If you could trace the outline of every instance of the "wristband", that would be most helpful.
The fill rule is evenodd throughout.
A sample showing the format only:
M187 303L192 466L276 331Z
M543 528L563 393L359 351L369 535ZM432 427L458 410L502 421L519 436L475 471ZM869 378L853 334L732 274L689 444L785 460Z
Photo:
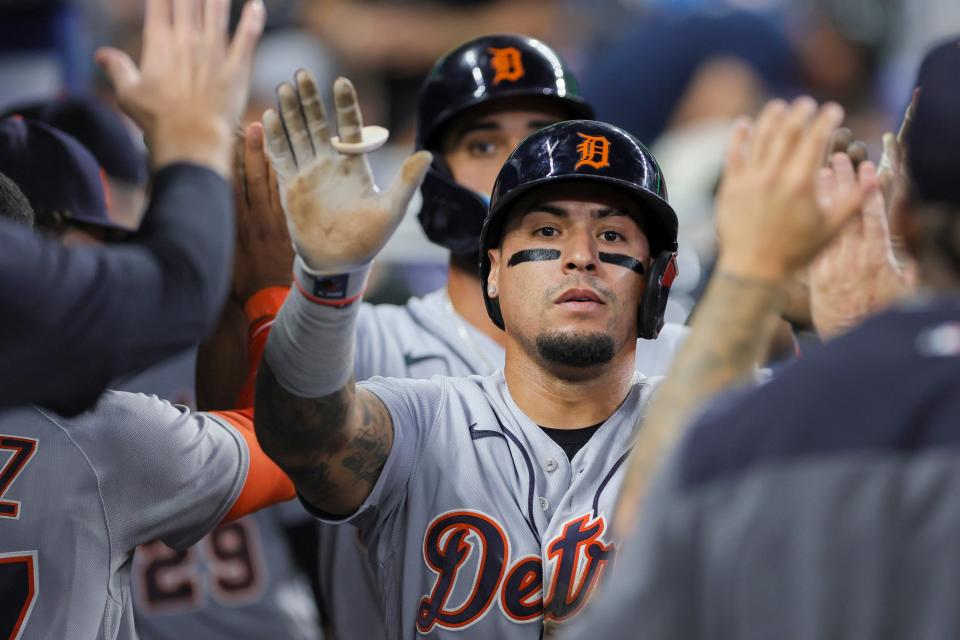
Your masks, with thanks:
M348 306L361 297L365 288L368 275L371 267L371 263L366 264L355 270L332 274L314 270L307 266L298 254L294 262L294 284L307 299L318 304L337 307Z

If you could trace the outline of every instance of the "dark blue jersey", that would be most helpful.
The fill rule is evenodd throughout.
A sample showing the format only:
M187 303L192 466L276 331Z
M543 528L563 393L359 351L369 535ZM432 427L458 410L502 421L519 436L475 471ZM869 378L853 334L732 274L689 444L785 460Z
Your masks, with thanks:
M11 221L0 222L0 408L36 403L70 415L91 405L112 378L142 368L195 344L214 326L229 283L233 243L232 192L225 180L213 171L195 165L179 164L163 168L155 177L151 201L137 240L123 245L65 247Z
M847 640L897 640L905 638L953 638L960 635L960 572L960 501L956 497L960 479L960 297L945 297L883 313L792 365L763 387L737 392L718 401L693 424L656 479L633 536L623 543L615 567L589 611L571 626L568 637L683 639L843 638Z

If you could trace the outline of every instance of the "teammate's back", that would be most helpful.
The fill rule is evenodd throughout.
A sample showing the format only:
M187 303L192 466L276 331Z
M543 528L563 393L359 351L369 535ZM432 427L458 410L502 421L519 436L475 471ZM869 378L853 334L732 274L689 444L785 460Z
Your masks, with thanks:
M107 391L94 409L71 420L31 407L0 412L0 618L0 638L134 638L128 573L133 550L137 545L157 538L174 547L189 546L221 520L238 498L247 475L250 454L240 432L208 414L193 414L151 396Z

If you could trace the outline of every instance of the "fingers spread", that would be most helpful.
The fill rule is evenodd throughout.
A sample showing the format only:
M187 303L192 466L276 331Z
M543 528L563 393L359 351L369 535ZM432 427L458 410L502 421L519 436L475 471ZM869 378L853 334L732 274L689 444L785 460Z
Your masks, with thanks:
M163 55L168 46L171 30L172 9L171 0L147 0L145 10L145 16L143 36L143 49L142 60L146 61L151 56Z
M833 155L831 159L831 163L837 182L838 189L844 192L852 189L856 187L856 177L851 159L846 153L838 152Z
M229 0L205 0L203 20L204 28L204 36L208 50L217 51L221 51L225 49L226 45L226 32L228 23L229 11Z
M388 203L389 208L398 218L402 218L414 194L420 186L432 160L432 155L426 151L420 151L408 158L401 167L401 172L384 195Z
M338 132L341 141L348 143L357 143L361 142L362 119L354 86L348 79L339 76L334 84L334 97L337 114Z
M853 164L854 168L858 167L869 158L869 154L867 146L863 141L857 140L848 146L846 153L850 158Z
M877 182L876 171L871 162L865 162L859 166L859 179L863 188L867 190L863 207L863 223L865 235L869 238L875 238L892 245L886 210L886 206L882 190L872 186Z
M269 109L262 115L262 122L269 155L272 163L277 172L284 176L294 175L297 170L296 161L284 130L282 121L274 109Z
M269 210L270 202L268 171L268 162L264 148L263 129L261 123L253 123L247 127L245 138L245 171L250 202L255 212L262 215Z
M748 118L739 118L735 125L727 148L725 164L725 174L735 173L741 169L746 159L747 149L751 133L751 120Z
M196 40L201 22L201 3L197 0L173 0L173 27L176 40L180 46L191 46Z
M819 171L817 177L816 194L818 206L822 209L827 209L831 207L834 201L837 187L834 171L829 167L822 167Z
M140 76L139 71L133 61L125 52L112 48L101 48L96 53L95 61L104 69L117 93L121 94L139 81Z
M912 94L910 102L906 110L897 135L897 142L901 145L905 144L906 138L912 125L915 113L917 103L921 89L919 88L915 88Z
M781 100L772 100L765 106L757 120L754 130L749 161L754 164L761 164L765 163L774 137L778 132L787 107L785 102Z
M295 89L288 83L283 83L276 89L284 126L297 163L300 167L314 158L314 150L301 109L300 101Z
M228 55L231 65L248 69L252 62L253 54L264 27L266 19L266 12L262 0L251 0L244 6Z
M315 150L318 154L329 146L329 128L322 99L319 94L315 80L308 70L301 69L296 74L297 90L309 133Z
M771 139L765 162L779 166L795 148L798 141L803 134L810 119L816 111L816 102L810 97L804 96L797 99L792 103L779 123L780 128L771 132Z
M834 132L831 138L825 161L829 163L834 153L842 153L846 152L848 148L853 141L853 133L848 127L841 127Z
M793 157L793 161L798 163L798 170L804 173L808 172L812 175L823 163L824 155L831 137L843 118L844 113L842 108L833 102L825 105L820 109L808 131L801 140Z
M857 180L850 158L845 154L835 154L831 162L837 182L834 201L831 207L823 211L825 228L828 235L836 233L852 216L860 211L869 185ZM872 183L873 188L877 187L874 171ZM866 162L862 166L873 167L872 163Z

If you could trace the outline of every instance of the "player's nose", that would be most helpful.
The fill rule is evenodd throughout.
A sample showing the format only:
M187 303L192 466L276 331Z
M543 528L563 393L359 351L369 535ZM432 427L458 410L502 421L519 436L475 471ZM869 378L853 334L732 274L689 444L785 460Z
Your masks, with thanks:
M583 272L592 273L596 272L599 262L599 251L597 241L587 229L577 228L567 234L565 243L561 251L561 260L565 272Z

